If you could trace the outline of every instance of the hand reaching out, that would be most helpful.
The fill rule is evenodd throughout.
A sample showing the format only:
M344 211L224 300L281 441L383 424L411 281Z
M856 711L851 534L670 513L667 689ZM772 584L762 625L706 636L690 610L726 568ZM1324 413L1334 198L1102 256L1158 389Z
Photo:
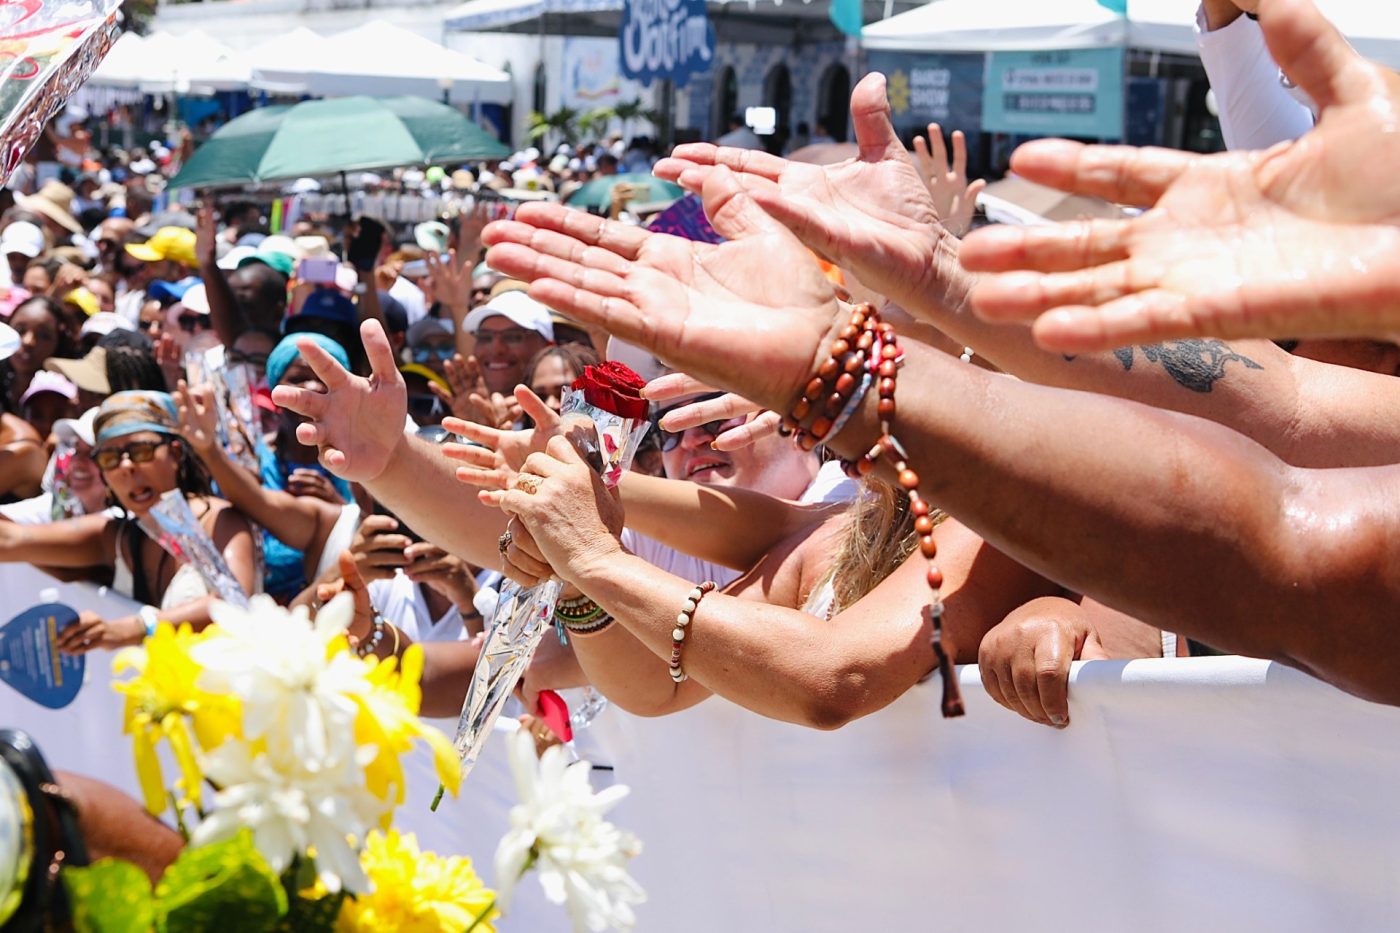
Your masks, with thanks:
M1063 728L1069 725L1068 684L1072 661L1107 658L1095 632L1078 603L1059 597L1042 597L1019 607L985 635L979 647L978 664L984 687L993 700L1024 717L1040 724Z
M428 281L432 293L450 312L453 320L458 327L468 313L471 287L471 269L458 261L458 253L449 249L447 261L443 261L436 253L429 253L424 257L429 270Z
M1276 62L1323 109L1317 127L1297 140L1263 152L1201 156L1164 150L1093 146L1050 140L1026 144L1013 159L1012 168L1031 180L1069 191L1153 208L1138 218L1029 228L988 228L967 238L960 255L966 268L1004 274L984 280L973 294L975 306L989 320L1035 320L1035 339L1048 350L1078 353L1191 336L1242 337L1375 336L1400 329L1400 188L1390 167L1400 153L1400 138L1378 130L1376 115L1400 108L1400 76L1361 59L1308 0L1259 0L1260 22Z
M349 550L360 575L366 582L391 578L397 568L406 566L409 562L404 551L414 542L409 537L398 532L399 522L390 515L374 514L368 516L362 521Z
M715 436L712 444L718 450L731 451L750 445L762 438L777 432L782 417L732 392L716 398L700 399L688 404L678 405L666 411L657 426L668 433L680 433L690 428L715 421L727 421L753 414L754 416L733 427L726 427ZM649 400L660 403L700 393L712 393L714 389L683 373L670 373L657 378L644 387L643 396Z
M328 390L320 393L281 384L273 389L273 401L311 419L297 427L297 440L320 448L320 462L338 477L362 483L375 479L386 469L395 450L403 443L407 404L406 388L381 325L376 321L364 321L360 331L372 372L369 379L349 373L310 338L297 343L302 356Z
M934 202L935 212L946 230L954 236L962 237L970 228L978 194L986 187L986 181L979 179L968 184L966 169L967 163L966 140L961 130L955 130L952 135L953 160L950 169L941 126L937 123L930 123L927 129L928 137L914 137L915 159L928 191Z
M345 502L331 481L321 472L308 468L296 468L289 474L287 482L287 492L294 496L309 496L339 506Z
M217 423L217 408L213 398L213 389L208 386L189 387L184 380L180 380L174 393L183 439L201 459L214 451L218 444Z
M217 260L216 229L216 218L213 203L204 203L196 213L196 238L195 251L197 260L201 269L216 265Z
M154 347L156 359L168 386L176 385L184 376L183 354L180 348L172 336L168 333L163 333L157 340Z
M490 474L479 478L493 483L492 488L505 488L532 453L543 452L549 440L557 434L561 418L527 387L519 386L516 390L516 399L521 408L535 423L535 428L522 430L501 429L457 418L444 418L443 427L471 442L467 444L445 443L441 449L446 457L467 465L457 469L458 480L475 485L481 485L470 480L480 474Z

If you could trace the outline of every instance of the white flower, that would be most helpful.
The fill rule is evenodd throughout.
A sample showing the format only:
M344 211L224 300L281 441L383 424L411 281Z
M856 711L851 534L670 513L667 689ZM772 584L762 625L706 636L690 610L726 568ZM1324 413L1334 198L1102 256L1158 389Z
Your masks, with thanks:
M294 856L314 847L318 877L332 893L343 887L355 893L367 891L369 887L350 839L362 840L387 808L385 803L366 791L361 774L361 763L352 760L334 768L323 767L315 771L294 766L280 768L268 754L250 755L248 743L233 738L202 758L205 773L221 790L215 795L211 811L191 836L192 847L227 839L245 827L251 831L256 849L280 875Z
M353 725L358 710L350 695L366 691L366 663L349 652L329 653L329 644L345 632L354 611L350 595L344 593L322 608L312 625L304 608L288 612L266 596L254 596L247 611L220 601L211 606L211 617L224 635L196 647L192 656L205 669L198 684L205 690L235 694L242 703L244 738L250 741L265 740L267 753L283 771L295 765L310 771L339 768L356 756Z
M503 911L509 904L515 884L530 867L537 867L546 897L556 904L566 903L575 931L630 930L636 922L631 905L645 901L645 893L626 871L626 861L640 852L639 840L603 819L603 815L630 792L625 785L615 785L595 795L589 783L590 766L585 762L569 763L566 750L561 746L550 747L537 762L533 737L523 729L511 737L510 762L521 801L510 813L512 828L501 840L495 858L497 897Z

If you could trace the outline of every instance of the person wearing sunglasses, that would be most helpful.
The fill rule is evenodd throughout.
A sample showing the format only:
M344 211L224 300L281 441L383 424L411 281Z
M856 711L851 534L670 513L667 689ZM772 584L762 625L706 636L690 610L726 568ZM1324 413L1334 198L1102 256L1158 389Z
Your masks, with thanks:
M445 377L445 363L457 350L449 323L426 316L408 328L405 337L405 347L401 355L402 362L427 368L440 377Z
M57 647L66 653L79 654L99 647L108 649L141 643L160 621L191 624L198 630L208 624L212 589L196 566L171 555L157 543L151 509L168 493L178 489L187 499L197 522L246 594L257 592L252 525L227 502L211 495L206 474L181 441L175 402L167 392L129 391L114 394L102 403L94 422L95 443L92 458L120 512L94 514L33 527L0 521L0 561L73 568L104 566L112 569L112 589L145 605L137 614L108 619L87 611L58 637Z

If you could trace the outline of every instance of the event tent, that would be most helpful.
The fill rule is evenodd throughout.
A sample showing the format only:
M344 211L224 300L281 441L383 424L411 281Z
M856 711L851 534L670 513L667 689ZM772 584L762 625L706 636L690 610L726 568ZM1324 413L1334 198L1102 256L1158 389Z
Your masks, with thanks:
M1150 51L1196 55L1194 25L1198 0L1126 0L1126 17L1093 0L939 0L864 28L861 43L869 49L947 52L960 51L1015 51L1094 48L1117 45ZM1317 0L1318 4L1361 53L1393 68L1400 68L1400 5L1376 3L1372 0Z
M446 88L454 101L504 103L512 99L512 83L509 74L384 20L376 20L330 37L310 49L253 68L253 83L271 82L276 85L303 85L310 94L331 97L358 95L384 96L411 95L438 99Z
M196 93L240 89L248 86L251 71L242 58L226 46L201 31L196 31L180 35L160 31L143 37L130 32L124 33L90 79L94 85L138 89L145 94Z
M307 92L306 80L279 82L267 79L261 76L264 71L276 72L289 62L299 62L309 58L319 60L325 56L322 49L327 40L304 26L299 26L288 32L279 34L243 52L242 56L250 68L252 87L261 90L285 94L301 94Z

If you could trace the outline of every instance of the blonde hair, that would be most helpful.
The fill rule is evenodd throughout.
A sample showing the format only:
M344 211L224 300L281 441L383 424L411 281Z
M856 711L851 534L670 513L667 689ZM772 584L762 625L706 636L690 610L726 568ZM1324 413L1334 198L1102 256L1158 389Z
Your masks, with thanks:
M848 607L870 592L899 567L917 548L917 537L907 495L903 490L869 477L862 481L862 493L848 511L848 520L842 543L827 572L808 597L808 603L830 583L834 594L828 613L828 618ZM944 520L947 515L935 509L931 514L936 524Z

